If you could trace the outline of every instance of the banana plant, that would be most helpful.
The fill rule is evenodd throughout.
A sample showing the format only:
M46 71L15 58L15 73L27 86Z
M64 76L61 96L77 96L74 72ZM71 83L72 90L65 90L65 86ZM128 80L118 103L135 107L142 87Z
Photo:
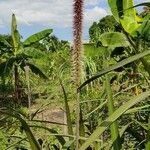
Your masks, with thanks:
M13 71L15 80L14 82L15 86L15 100L18 102L16 103L20 103L20 98L19 79L19 69L25 71L25 66L28 66L31 70L34 73L45 79L47 79L46 75L36 66L33 64L32 64L30 60L32 60L32 56L29 55L25 53L25 51L28 47L28 49L32 49L32 45L37 42L41 40L52 33L52 29L47 29L30 36L26 40L22 42L21 39L21 35L20 35L18 30L17 29L17 23L15 15L13 13L12 17L11 34L12 43L11 44L11 55L6 54L7 57L4 58L2 63L0 63L0 75L2 76L6 76L10 75L11 71ZM36 51L35 52L36 54Z
M141 48L142 44L141 40L143 40L149 42L150 40L150 19L150 15L148 12L147 15L143 18L142 18L138 15L137 15L135 7L142 6L150 6L150 4L149 2L145 3L142 3L134 6L134 0L126 1L128 0L108 0L108 3L111 9L113 15L117 22L122 26L124 34L127 38L130 44L134 51L134 53L137 53L146 50L143 48ZM148 73L150 76L150 64L147 59L143 58L139 59L142 63L144 67L144 68Z

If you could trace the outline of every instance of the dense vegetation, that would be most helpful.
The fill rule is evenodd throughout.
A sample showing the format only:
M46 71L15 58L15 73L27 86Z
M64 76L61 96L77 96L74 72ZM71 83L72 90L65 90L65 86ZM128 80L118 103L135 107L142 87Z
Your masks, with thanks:
M12 16L11 35L0 35L0 150L4 150L8 149L13 150L57 150L61 149L66 150L86 150L100 150L111 149L118 150L125 149L150 150L150 53L150 3L144 3L134 6L132 0L128 1L124 0L108 0L112 15L104 17L98 22L94 22L89 31L89 43L82 43L83 4L83 0L74 0L73 44L72 45L67 41L59 40L56 36L52 35L53 29L47 29L39 32L23 40L17 28L17 21L14 13ZM140 6L145 7L139 15L136 9Z

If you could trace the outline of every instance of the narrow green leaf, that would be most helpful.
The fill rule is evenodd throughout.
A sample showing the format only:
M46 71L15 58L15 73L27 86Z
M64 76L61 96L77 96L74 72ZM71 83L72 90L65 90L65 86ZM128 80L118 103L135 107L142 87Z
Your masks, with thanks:
M104 102L94 109L90 112L91 113L86 114L86 117L90 116L92 114L96 111L100 109L105 105L106 105L107 101L104 101Z
M24 46L29 46L34 43L39 41L51 34L53 30L51 29L47 29L45 30L44 30L35 34L32 35L26 39L23 43Z
M124 126L119 130L120 138L123 139L123 136L125 132L132 123L131 121L129 124L128 122L128 124ZM108 150L109 148L110 150L113 145L113 140L112 142L108 144L107 140L106 143L105 141L101 147L101 149L105 147L103 146L107 146ZM122 140L120 143L121 146L122 142Z
M79 92L84 86L88 84L94 80L95 80L105 74L112 71L125 65L130 63L143 57L150 54L150 50L147 51L145 51L141 53L135 55L121 61L116 64L109 67L104 70L103 70L99 73L87 80L82 84L80 86L78 89Z
M39 113L43 112L47 106L51 104L51 102L48 103L44 105L43 103L39 108L37 108L31 115L31 120L33 120L35 116Z
M105 78L106 82L105 80L105 85L107 96L107 102L108 112L108 116L111 116L114 112L115 111L114 104L113 95L111 87L109 75L107 74L106 73ZM119 130L117 120L110 125L111 136L111 140L113 143L113 149L118 150L122 149L121 148ZM106 61L106 65L107 67L107 63Z
M44 121L40 120L35 120L35 119L30 122L36 122L48 124L51 124L63 126L67 126L67 124L57 122L53 121L49 121L43 120Z
M141 37L145 40L150 41L150 16L149 18L144 20L142 24L138 29L137 31L140 35L140 37Z
M15 54L16 54L16 52L19 46L20 42L20 35L17 29L17 23L15 15L13 13L12 17L12 21L11 30L11 34L13 42L13 46Z
M145 92L139 95L134 97L123 105L119 107L116 111L103 122L99 125L99 126L91 135L85 143L81 146L79 150L84 150L98 138L109 126L121 116L130 108L141 101L146 99L146 98L150 96L150 91L146 91L148 92Z
M142 123L135 119L131 119L145 130L148 131L148 127Z
M148 111L149 110L150 112L150 105L144 105L144 106L132 108L127 111L126 112L125 114L135 113L135 112Z
M69 106L68 101L67 94L64 86L61 80L60 79L60 84L63 92L65 105L65 108L67 120L68 134L71 135L73 135L73 129L71 119L71 115Z
M108 0L108 3L111 9L111 11L114 17L117 21L118 22L120 22L120 18L123 14L123 0Z
M145 147L146 145L145 149L148 150L150 149L150 115L148 121L148 125L147 138L146 144Z
M145 6L150 7L150 2L143 2L145 3L141 3L129 8L129 9L132 8L141 6Z
M22 126L22 127L26 134L30 144L31 148L31 150L41 150L41 149L32 132L30 129L30 128L26 122L20 115L21 114L17 114L19 113L13 111L12 109L10 110L2 110L1 108L0 113L7 115L8 115L15 118L19 120Z
M68 141L63 145L62 150L67 150L72 149L70 148L75 146L73 145L75 141L76 140L70 140Z
M123 138L123 135L127 129L133 122L131 122L121 128L119 132L120 134L120 138Z
M43 126L35 125L30 125L30 127L32 127L46 130L50 132L50 133L54 133L53 134L57 139L62 146L66 143L65 139L64 139L63 135L58 134L58 133L55 129L51 129L47 127Z
M25 132L30 143L31 147L32 150L41 150L41 149L33 134L30 129L30 128L26 122L26 121L21 118L20 119L18 118L20 121Z

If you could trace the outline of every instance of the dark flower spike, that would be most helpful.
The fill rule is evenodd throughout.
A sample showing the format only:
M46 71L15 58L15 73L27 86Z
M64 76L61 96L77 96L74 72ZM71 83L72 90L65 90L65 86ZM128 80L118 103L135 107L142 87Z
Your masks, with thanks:
M79 86L81 78L82 68L82 58L83 54L82 41L82 33L83 17L83 0L74 0L73 9L73 16L74 14L73 23L73 44L72 53L73 69L73 74L75 83L77 87Z

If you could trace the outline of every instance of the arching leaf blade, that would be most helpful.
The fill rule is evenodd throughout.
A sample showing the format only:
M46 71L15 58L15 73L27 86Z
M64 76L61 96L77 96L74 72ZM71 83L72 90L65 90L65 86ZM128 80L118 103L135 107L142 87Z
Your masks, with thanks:
M30 46L30 45L39 41L51 34L53 30L51 29L48 29L44 30L32 35L26 39L23 43L24 46Z
M13 112L15 111L11 109L11 110L0 109L0 113L3 114L13 117L19 120L23 129L25 132L30 144L31 148L31 150L41 150L41 149L38 142L37 141L30 128L26 121L22 118L20 114L16 112Z
M85 143L81 146L79 150L84 150L91 144L96 140L94 139L97 139L108 127L122 115L130 108L136 104L150 96L150 91L146 91L148 92L145 92L139 95L134 97L123 105L121 106L111 115L103 122L100 125L91 135Z
M135 55L125 59L121 61L116 64L109 67L103 70L97 74L93 76L89 79L87 80L82 84L80 86L78 89L79 92L84 86L88 84L94 80L95 80L105 74L112 71L125 65L135 61L136 60L140 59L141 58L150 54L150 50L147 51L145 51L141 53Z
M35 65L28 62L24 65L30 66L29 67L34 74L38 75L42 78L44 79L48 79L48 77L36 66Z
M108 0L108 3L112 13L117 22L120 22L120 18L123 14L123 0Z
M141 6L145 6L150 7L150 2L143 2L145 3L141 3L129 8L129 9L132 8Z

